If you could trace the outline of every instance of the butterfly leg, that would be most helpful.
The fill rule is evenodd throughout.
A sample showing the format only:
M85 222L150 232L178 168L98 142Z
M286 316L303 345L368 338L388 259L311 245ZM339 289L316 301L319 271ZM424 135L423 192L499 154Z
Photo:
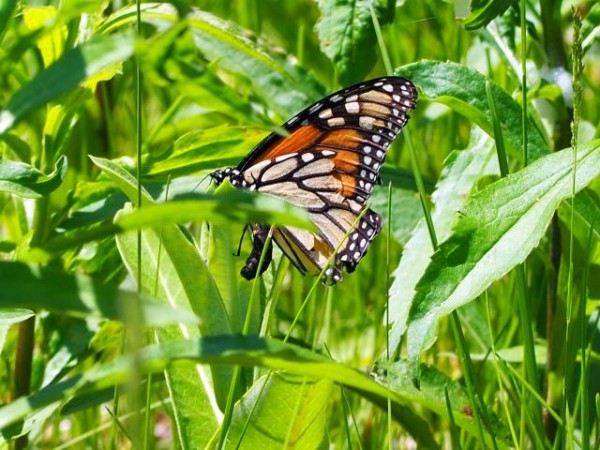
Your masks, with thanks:
M262 266L261 266L259 275L262 275L266 271L272 260L272 253L273 247L271 241L266 249L265 247L270 228L271 227L259 224L257 224L252 227L253 241L253 248L244 266L241 270L241 274L245 279L250 280L255 278L259 269L259 265L262 253L265 252Z

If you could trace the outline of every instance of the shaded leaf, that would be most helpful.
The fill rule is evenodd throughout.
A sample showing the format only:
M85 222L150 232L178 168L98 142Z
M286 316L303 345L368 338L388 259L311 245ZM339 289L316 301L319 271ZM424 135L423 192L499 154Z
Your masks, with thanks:
M463 24L467 30L473 30L484 27L497 17L501 16L510 6L513 2L513 0L479 0L470 2L470 12L468 16L463 19Z
M372 70L377 58L376 46L377 42L371 11L372 6L381 26L392 21L394 12L395 0L377 0L373 1L357 0L318 0L318 5L321 11L321 17L316 26L322 50L334 64L341 85L349 85L361 81Z
M122 319L123 304L129 302L140 302L147 323L157 326L180 322L191 323L198 322L194 315L151 300L139 299L136 293L119 289L114 285L99 283L84 275L70 275L60 272L15 262L0 262L0 284L3 288L0 292L0 308L18 308L45 309L60 314L68 314L77 317L101 317L117 320Z
M329 404L333 389L333 384L330 380L304 377L284 372L274 372L260 378L246 395L236 404L231 425L227 433L225 449L279 449L284 448L307 449L327 449L326 422Z
M25 163L5 160L0 162L0 191L4 191L13 194L28 198L39 198L52 192L58 188L62 182L67 169L67 160L65 156L60 156L55 165L55 169L51 174L45 175L35 168Z

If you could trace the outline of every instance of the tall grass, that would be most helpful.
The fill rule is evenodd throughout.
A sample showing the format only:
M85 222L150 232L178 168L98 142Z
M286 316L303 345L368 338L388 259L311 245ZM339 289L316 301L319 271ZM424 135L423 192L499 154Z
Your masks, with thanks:
M0 3L0 341L1 443L6 448L391 448L600 448L598 356L600 200L599 81L600 7L593 2L484 2L469 12L439 1L209 1L127 4L116 2L7 2ZM265 136L298 111L338 88L385 74L409 77L419 89L419 102L404 133L390 149L370 204L387 222L356 271L333 288L298 273L279 250L264 276L249 282L238 274L252 246L248 237L239 240L247 223L312 227L305 211L284 202L210 184L211 171L235 165Z

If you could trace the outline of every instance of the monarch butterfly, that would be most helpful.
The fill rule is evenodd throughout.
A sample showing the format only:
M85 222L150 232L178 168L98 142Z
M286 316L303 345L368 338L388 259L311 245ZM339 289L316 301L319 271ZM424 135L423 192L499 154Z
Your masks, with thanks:
M333 285L342 279L342 268L351 273L366 253L368 246L382 228L382 218L365 204L375 184L380 183L379 172L389 146L409 120L408 111L416 107L417 93L412 81L399 77L383 77L364 82L331 94L289 119L283 126L288 136L272 133L261 142L235 167L213 172L211 176L217 185L228 179L233 186L281 198L306 209L319 232L315 233L290 227L274 227L272 238L298 270L304 274L319 274L325 269L323 281ZM253 224L253 248L241 272L242 276L249 280L257 276L260 257L264 248L265 256L260 275L266 270L272 259L272 245L265 249L270 226L264 224Z

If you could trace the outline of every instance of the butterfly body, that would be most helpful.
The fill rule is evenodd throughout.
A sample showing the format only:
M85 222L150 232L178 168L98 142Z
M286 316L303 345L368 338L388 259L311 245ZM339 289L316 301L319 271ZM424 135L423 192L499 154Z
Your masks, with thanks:
M215 171L210 175L218 185L227 178L233 186L281 198L306 210L320 232L314 233L289 227L275 227L272 238L295 266L304 274L318 274L324 272L324 280L331 284L342 279L342 268L351 273L366 253L369 244L382 228L382 217L364 205L379 180L379 172L389 146L409 119L407 112L416 106L417 91L411 81L398 77L385 77L356 85L328 96L294 116L283 125L287 136L273 133L255 147L237 167ZM269 226L256 223L253 227L254 247L241 274L248 279L254 278L258 271L258 258L266 243ZM261 274L266 267L264 263Z

